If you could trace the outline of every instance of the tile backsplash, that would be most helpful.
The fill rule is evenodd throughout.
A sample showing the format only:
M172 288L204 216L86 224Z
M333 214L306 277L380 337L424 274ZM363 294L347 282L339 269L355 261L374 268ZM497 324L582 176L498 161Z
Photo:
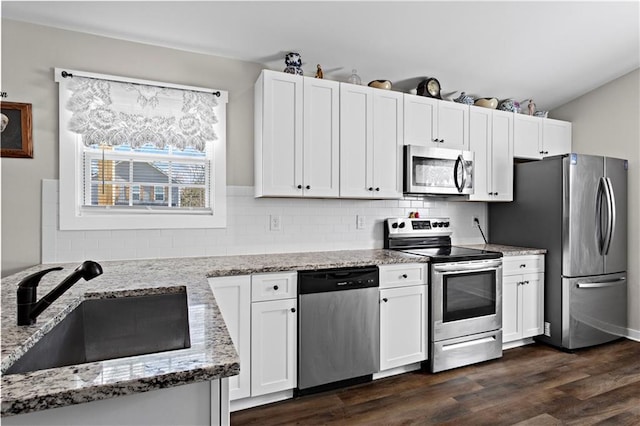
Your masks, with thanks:
M227 227L222 229L103 230L95 231L62 231L58 229L58 180L42 180L42 263L79 262L88 259L97 260L120 260L154 258L211 256L379 248L383 248L383 219L390 217L407 217L411 211L418 211L422 217L435 216L451 217L452 243L483 243L482 237L472 218L478 217L486 235L487 219L487 203L468 202L416 197L409 197L399 200L294 199L274 198L254 198L254 188L249 186L227 186ZM271 230L272 216L279 217L280 230ZM364 217L362 227L357 226L357 216Z

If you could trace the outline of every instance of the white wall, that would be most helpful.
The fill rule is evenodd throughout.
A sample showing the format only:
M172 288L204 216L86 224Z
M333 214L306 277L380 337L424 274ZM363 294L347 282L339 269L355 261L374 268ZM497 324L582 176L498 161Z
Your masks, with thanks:
M192 256L368 248L382 248L382 219L416 210L421 214L451 215L456 241L475 243L482 241L479 231L473 227L472 216L478 217L486 225L486 203L459 203L412 198L392 201L258 199L252 198L253 172L253 86L262 68L258 64L152 46L2 19L2 91L7 92L9 101L33 103L34 159L2 159L2 277L39 263L82 261L87 258L97 260L181 256ZM229 92L227 111L227 181L229 188L228 225L227 229L72 232L57 230L57 199L55 182L44 186L53 190L42 191L42 180L56 180L58 176L58 91L52 75L55 67L66 68L197 86L220 88ZM282 215L283 231L268 231L269 214ZM356 213L368 217L365 229L355 229Z
M633 338L640 339L640 161L640 70L635 70L551 112L552 117L571 121L573 125L572 145L575 152L629 159L628 184L628 271L629 295L629 324Z
M33 107L33 127L34 159L2 158L0 162L2 183L2 238L1 267L3 276L41 262L41 179L58 179L58 88L53 79L53 68L58 67L190 85L218 88L229 92L229 103L227 107L227 182L231 185L253 185L253 85L262 67L258 64L129 42L2 19L2 73L1 90L7 93L6 101L31 103Z

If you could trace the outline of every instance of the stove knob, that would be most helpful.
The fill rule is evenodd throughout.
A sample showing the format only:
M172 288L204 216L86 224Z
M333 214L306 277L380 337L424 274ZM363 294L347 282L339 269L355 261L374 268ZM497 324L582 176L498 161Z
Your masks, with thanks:
M405 223L403 222L402 221L399 225L400 228L404 228L405 227Z
M449 227L450 223L449 222L445 222L444 225L445 229L447 227Z
M399 223L395 222L392 224L392 228L394 229L398 228L398 224Z

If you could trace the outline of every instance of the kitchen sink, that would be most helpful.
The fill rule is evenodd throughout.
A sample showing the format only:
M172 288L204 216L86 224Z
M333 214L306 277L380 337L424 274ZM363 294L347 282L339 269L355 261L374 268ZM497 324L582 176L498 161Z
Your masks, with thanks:
M183 292L85 300L59 323L55 326L19 359L6 370L5 374L13 374L125 357L189 348L190 340L186 288Z

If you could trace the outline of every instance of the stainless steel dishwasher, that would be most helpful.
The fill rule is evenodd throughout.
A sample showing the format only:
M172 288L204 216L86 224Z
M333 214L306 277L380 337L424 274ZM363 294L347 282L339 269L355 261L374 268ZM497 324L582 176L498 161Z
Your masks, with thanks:
M295 391L296 396L304 395L371 380L372 376L379 368L379 282L377 265L357 268L345 268L298 272L298 386Z

